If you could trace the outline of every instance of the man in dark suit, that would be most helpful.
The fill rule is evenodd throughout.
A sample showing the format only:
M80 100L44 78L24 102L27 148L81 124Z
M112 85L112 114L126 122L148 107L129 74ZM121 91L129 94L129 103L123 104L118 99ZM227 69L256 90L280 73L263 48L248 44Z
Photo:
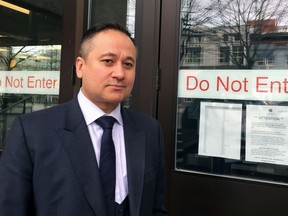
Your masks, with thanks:
M76 72L78 77L82 79L82 86L77 96L69 102L44 110L17 117L10 132L0 163L0 216L107 216L118 215L145 216L168 215L164 205L164 176L163 143L162 132L158 122L149 116L121 107L120 103L130 94L134 84L136 61L136 46L128 31L117 24L110 23L100 26L95 26L88 30L82 39L79 55L76 60ZM115 120L112 132L116 155L116 169L115 192L112 200L107 197L103 187L104 183L100 175L99 162L101 158L101 138L103 130L96 121L102 116L112 116Z

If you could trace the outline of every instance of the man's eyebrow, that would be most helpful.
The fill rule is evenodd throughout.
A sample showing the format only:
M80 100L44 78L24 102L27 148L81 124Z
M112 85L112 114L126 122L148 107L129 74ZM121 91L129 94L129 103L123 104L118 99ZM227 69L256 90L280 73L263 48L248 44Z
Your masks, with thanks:
M136 60L134 60L136 59L131 56L129 56L125 59L128 60L129 60L133 62L134 64Z
M117 54L116 54L112 52L109 52L105 53L101 55L100 54L100 58L107 57L117 57ZM125 59L125 60L129 60L133 62L134 64L136 62L135 58L131 56L127 56Z
M118 56L114 53L110 52L106 53L105 53L101 55L100 54L100 58L105 57L114 57Z

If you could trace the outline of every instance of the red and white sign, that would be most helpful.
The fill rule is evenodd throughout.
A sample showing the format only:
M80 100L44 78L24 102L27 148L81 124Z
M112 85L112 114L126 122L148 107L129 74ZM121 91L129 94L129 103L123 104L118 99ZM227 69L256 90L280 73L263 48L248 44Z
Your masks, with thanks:
M54 95L58 95L59 93L60 75L60 71L0 71L0 93L28 94L35 94Z
M222 99L256 100L271 101L288 101L288 70L179 70L178 87L178 97L185 98L199 98Z

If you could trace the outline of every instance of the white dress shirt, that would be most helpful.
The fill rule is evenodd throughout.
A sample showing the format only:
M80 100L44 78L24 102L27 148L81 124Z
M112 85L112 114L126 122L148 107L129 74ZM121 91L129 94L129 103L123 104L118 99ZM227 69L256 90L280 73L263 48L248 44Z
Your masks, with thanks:
M123 201L128 194L127 170L126 161L125 147L124 136L123 123L121 113L121 108L120 104L109 114L104 113L100 108L93 103L87 98L84 95L80 89L78 96L78 101L86 122L94 149L98 165L99 165L100 156L101 138L103 133L103 129L94 121L104 115L112 116L117 120L113 126L112 135L113 140L115 148L116 158L116 174L115 197L115 202L120 203Z

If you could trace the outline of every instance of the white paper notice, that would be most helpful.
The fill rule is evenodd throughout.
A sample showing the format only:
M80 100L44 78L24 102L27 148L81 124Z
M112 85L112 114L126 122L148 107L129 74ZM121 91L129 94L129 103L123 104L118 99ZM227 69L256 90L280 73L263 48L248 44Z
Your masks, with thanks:
M271 106L251 105L247 105L246 126L246 161L269 163L276 164L288 165L288 135L287 131L288 127L288 107L284 106Z
M242 108L242 104L220 103L201 102L200 110L200 114L199 149L198 154L201 155L219 157L240 160L241 138L241 130Z

